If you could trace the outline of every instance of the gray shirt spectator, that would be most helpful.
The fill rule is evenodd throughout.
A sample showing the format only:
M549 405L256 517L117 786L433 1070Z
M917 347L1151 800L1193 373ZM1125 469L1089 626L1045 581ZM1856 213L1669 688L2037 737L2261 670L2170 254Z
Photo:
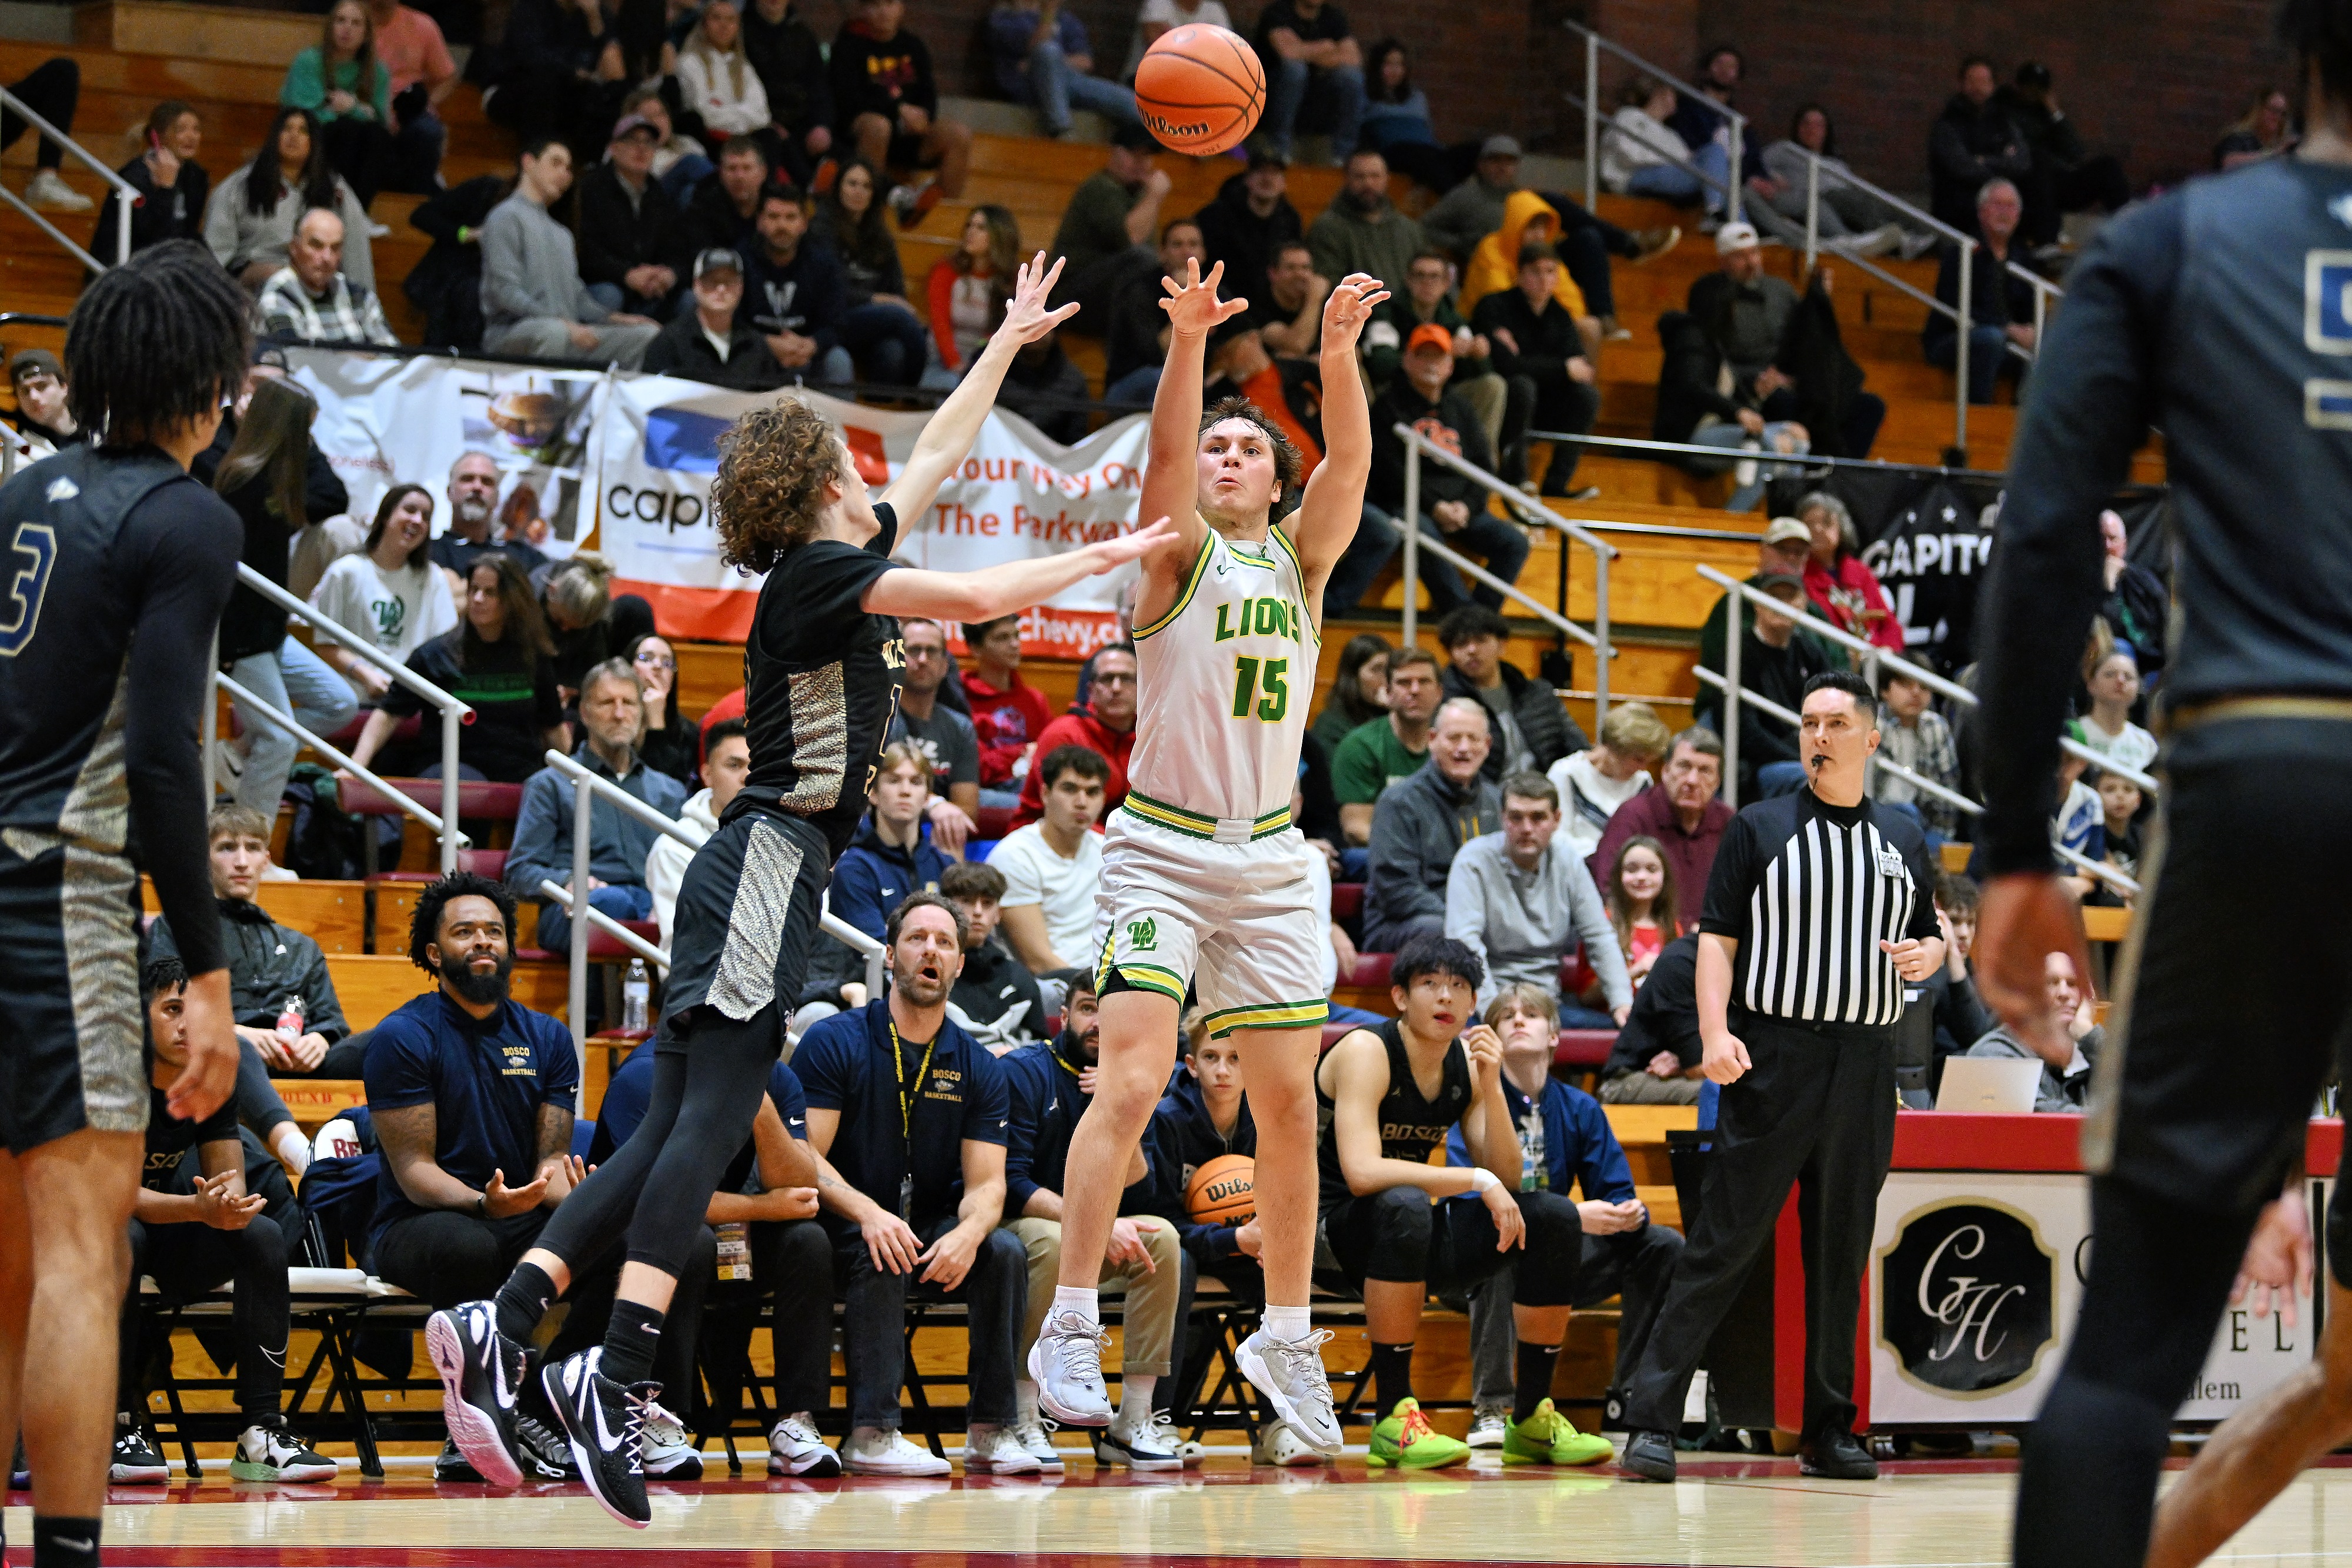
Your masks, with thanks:
M1490 747L1486 712L1475 701L1456 698L1441 705L1432 728L1429 759L1416 771L1383 790L1375 806L1369 848L1370 872L1364 921L1366 950L1394 953L1414 936L1441 934L1445 927L1447 883L1454 859L1466 842L1499 830L1501 803L1497 788L1480 775Z
M1444 935L1463 940L1482 954L1487 971L1477 996L1482 1009L1502 987L1521 982L1536 984L1559 1000L1560 957L1580 941L1588 962L1601 979L1610 1012L1621 1019L1633 1001L1633 988L1622 954L1591 873L1572 846L1551 843L1560 819L1556 799L1519 790L1537 776L1517 775L1505 797L1505 831L1473 840L1454 858L1445 890Z
M581 277L573 235L547 212L571 185L570 152L560 142L549 141L537 152L523 152L516 192L491 212L481 231L483 345L488 352L524 358L609 361L635 370L659 329L644 318L608 311L589 291Z

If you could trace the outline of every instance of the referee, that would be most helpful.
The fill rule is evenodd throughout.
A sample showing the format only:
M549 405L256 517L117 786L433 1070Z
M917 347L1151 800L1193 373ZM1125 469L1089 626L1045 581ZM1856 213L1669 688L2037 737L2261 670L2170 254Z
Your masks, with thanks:
M1804 687L1800 738L1806 786L1741 810L1715 860L1700 925L1696 990L1706 1076L1725 1087L1697 1216L1645 1352L1630 1382L1622 1469L1650 1480L1675 1479L1674 1438L1691 1375L1758 1256L1769 1244L1790 1186L1800 1181L1807 1311L1802 1471L1837 1479L1874 1479L1878 1468L1853 1432L1855 1329L1877 1196L1891 1158L1896 1093L1894 1039L1908 981L1928 977L1944 960L1923 831L1911 817L1880 809L1864 796L1864 765L1879 745L1874 694L1854 674L1817 674Z

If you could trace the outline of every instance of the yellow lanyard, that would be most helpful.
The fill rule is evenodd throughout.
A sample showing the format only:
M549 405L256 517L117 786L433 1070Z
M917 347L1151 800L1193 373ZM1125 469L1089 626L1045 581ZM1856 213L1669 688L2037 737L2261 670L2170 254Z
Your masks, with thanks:
M915 1078L911 1093L904 1071L903 1049L893 1019L888 1025L893 1050L894 1069L897 1073L903 1137L911 1150L911 1106L926 1080L937 1042L937 1034L927 1046L922 1063Z

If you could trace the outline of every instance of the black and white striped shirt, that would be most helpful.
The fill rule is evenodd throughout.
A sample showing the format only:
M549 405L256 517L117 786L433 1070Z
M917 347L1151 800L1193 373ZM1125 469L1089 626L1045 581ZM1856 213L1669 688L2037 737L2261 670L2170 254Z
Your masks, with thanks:
M1852 808L1827 805L1809 787L1743 809L1725 835L1710 876L1700 929L1738 941L1731 999L1735 1009L1767 1017L1813 1023L1891 1026L1904 1014L1904 984L1879 943L1938 935L1924 831L1910 817L1864 801Z

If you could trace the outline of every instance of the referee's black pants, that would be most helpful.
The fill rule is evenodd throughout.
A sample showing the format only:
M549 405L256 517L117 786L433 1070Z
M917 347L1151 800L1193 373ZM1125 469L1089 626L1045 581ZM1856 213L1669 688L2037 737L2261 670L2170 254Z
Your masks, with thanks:
M1891 1159L1896 1101L1893 1029L1838 1026L1827 1030L1733 1010L1728 1022L1749 1053L1751 1070L1724 1090L1696 1218L1631 1386L1625 1422L1630 1428L1672 1432L1679 1427L1689 1379L1759 1255L1769 1246L1791 1184L1798 1184L1806 1288L1805 1435L1852 1427L1856 1325L1878 1195Z

